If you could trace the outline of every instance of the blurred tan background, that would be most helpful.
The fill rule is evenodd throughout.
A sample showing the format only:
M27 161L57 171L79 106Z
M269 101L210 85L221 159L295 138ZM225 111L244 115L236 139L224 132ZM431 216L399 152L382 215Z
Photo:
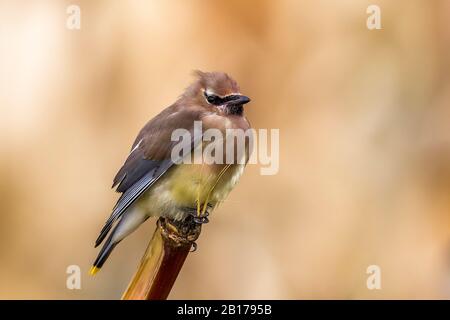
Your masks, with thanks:
M190 73L193 69L226 71L240 82L242 91L253 99L245 110L254 128L280 128L280 172L274 176L260 176L258 164L249 166L237 187L204 228L197 253L190 254L169 298L184 299L251 298L345 298L450 298L450 1L403 0L399 1L303 1L297 0L213 1L199 0L177 1L0 1L0 298L119 299L133 274L154 229L154 220L149 221L120 244L97 277L89 277L88 270L98 251L92 245L118 196L109 188L136 135L145 122L174 101L192 79ZM66 290L67 265L78 264L82 271L82 290ZM366 9L371 3L381 6L382 30L368 31ZM382 290L366 289L366 267L375 264L381 267ZM81 31L66 29L67 5L76 3L81 9Z

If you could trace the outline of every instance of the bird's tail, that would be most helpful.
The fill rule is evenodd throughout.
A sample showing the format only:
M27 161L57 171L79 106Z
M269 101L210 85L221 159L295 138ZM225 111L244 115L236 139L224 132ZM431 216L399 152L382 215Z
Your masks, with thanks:
M107 240L100 251L90 270L90 275L95 275L101 268L105 262L108 258L112 251L118 243L119 242L114 242L112 241L113 233L112 233Z
M103 265L117 244L128 235L134 231L141 224L149 217L145 213L138 210L133 210L124 214L118 223L114 228L107 239L94 262L89 274L93 275L97 273Z

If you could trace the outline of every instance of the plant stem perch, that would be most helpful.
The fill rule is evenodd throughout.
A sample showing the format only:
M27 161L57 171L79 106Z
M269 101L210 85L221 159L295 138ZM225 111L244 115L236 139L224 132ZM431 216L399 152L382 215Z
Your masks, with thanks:
M164 218L159 218L156 229L143 257L138 269L122 297L125 300L166 300L176 279L192 246L194 245L200 234L201 230L201 225L193 221L190 216L183 221L175 221Z

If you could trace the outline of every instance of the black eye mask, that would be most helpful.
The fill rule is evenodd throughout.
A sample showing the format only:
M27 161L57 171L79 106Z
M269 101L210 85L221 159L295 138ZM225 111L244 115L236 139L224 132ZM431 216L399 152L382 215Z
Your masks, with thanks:
M240 95L230 95L223 98L213 94L209 95L205 92L204 93L205 97L209 103L218 106L223 105L240 97L238 96Z

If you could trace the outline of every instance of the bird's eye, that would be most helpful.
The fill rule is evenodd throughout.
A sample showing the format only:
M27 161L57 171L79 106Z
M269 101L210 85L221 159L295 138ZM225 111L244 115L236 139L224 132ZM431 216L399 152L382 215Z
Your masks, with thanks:
M221 99L217 96L213 94L208 95L205 91L205 97L207 101L211 104L219 104L220 100Z

